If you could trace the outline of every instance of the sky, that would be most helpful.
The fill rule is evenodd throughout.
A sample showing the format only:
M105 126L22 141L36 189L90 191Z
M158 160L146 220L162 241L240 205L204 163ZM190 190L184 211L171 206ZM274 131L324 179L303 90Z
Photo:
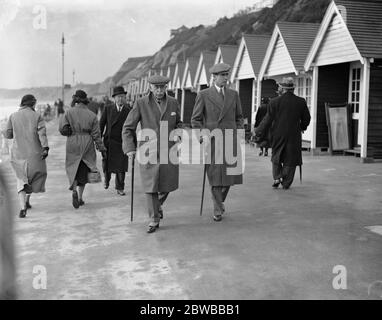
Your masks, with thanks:
M239 10L253 5L259 0L75 0L0 0L0 88L16 89L17 88L61 85L62 72L61 55L61 42L62 32L65 36L65 83L73 84L73 71L75 71L74 82L93 83L101 82L115 73L127 58L139 56L154 55L170 38L170 30L184 25L190 27L202 24L211 25L224 16L230 17Z

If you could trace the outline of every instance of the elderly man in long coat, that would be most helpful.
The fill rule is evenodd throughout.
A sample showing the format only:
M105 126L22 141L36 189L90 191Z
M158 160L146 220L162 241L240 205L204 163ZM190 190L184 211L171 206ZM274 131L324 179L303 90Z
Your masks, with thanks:
M272 167L274 182L272 186L277 189L281 183L284 189L289 189L293 181L296 167L302 165L302 155L301 151L302 145L302 132L306 130L310 122L311 117L305 99L299 97L294 94L294 83L293 78L289 77L283 79L279 86L282 91L281 96L272 99L269 106L269 110L267 114L255 131L256 136L261 136L272 124Z
M18 111L10 115L5 133L6 139L13 139L10 162L17 178L17 189L19 196L21 209L19 214L20 218L26 218L27 210L31 208L29 200L32 192L34 193L45 192L45 184L47 176L46 158L48 155L49 148L46 133L45 123L40 114L35 111L36 98L32 95L28 94L23 97Z
M220 63L211 67L210 72L213 75L214 83L211 87L203 90L198 93L194 107L191 122L193 128L205 128L211 131L216 130L221 130L223 137L223 141L218 141L217 137L208 138L208 136L203 137L210 143L211 151L211 163L206 165L207 176L211 187L212 198L214 206L214 221L221 221L223 213L225 213L224 201L225 201L231 185L242 184L243 180L242 173L242 161L240 145L237 142L238 133L237 129L244 129L242 110L239 96L237 92L226 87L229 75L230 67L228 64ZM237 162L232 164L228 162L226 157L227 151L237 158ZM222 162L217 157L219 151L223 155ZM229 133L233 134L232 140L227 140ZM229 169L235 169L240 169L230 173ZM226 141L231 141L231 144L226 145ZM216 147L218 143L222 143L220 147Z
M122 130L123 148L124 153L130 157L134 156L137 150L137 140L139 141L138 151L147 150L149 154L148 161L140 161L139 165L144 192L146 193L147 203L150 221L147 233L155 232L159 225L160 220L163 216L162 206L169 193L177 189L179 182L179 164L170 160L170 152L174 150L175 141L169 141L170 133L173 130L181 127L180 112L179 106L177 100L166 94L166 87L170 79L164 76L154 75L149 78L150 88L150 93L136 101L125 122ZM144 141L137 139L136 130L139 122L141 126L141 132L151 132L151 136L146 136Z
M115 173L115 188L120 196L124 196L125 194L124 190L125 186L125 174L128 169L128 157L123 153L122 146L122 131L123 125L131 109L130 105L126 102L126 91L122 86L114 87L112 96L114 99L114 103L105 106L100 121L100 129L104 144L107 149L106 156L102 162L105 179L104 182L104 189L108 188L112 173Z

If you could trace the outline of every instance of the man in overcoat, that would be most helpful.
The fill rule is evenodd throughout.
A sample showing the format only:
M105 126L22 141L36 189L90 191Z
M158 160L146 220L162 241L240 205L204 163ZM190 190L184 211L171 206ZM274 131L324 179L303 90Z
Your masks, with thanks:
M274 182L272 186L277 189L281 183L284 189L289 189L293 181L296 167L302 165L302 155L301 151L302 145L302 132L306 130L310 122L311 117L305 99L299 97L294 94L294 83L293 78L289 77L283 79L279 86L282 91L280 96L271 100L268 113L255 131L256 136L261 136L272 124L272 169Z
M208 141L205 143L210 145L211 163L206 164L206 170L211 189L214 210L213 221L222 221L222 216L225 211L224 201L226 200L230 186L243 183L242 170L238 172L229 172L228 169L239 168L242 160L240 146L237 142L238 129L244 130L244 124L242 110L239 96L237 92L231 89L226 86L229 76L230 67L228 64L220 63L213 66L209 71L213 76L214 84L209 88L200 91L197 95L191 119L192 128L196 129L221 130L223 137L222 145L218 146L218 141L215 137L209 138L205 134L203 139ZM233 152L233 155L238 156L238 162L231 164L227 162L226 155L226 148ZM232 144L226 144L228 133L233 133ZM217 152L221 152L223 156L223 161L217 161Z
M118 194L122 196L125 195L124 188L125 190L125 174L128 170L128 157L123 153L122 146L122 127L132 107L126 101L126 92L122 86L114 87L112 96L114 99L114 103L106 105L101 116L100 123L100 130L103 137L104 144L107 149L106 158L103 158L102 164L105 178L104 183L104 188L108 189L112 173L115 173L115 188Z
M138 160L144 193L146 193L147 204L150 221L147 233L155 232L159 225L160 220L163 216L162 206L169 193L177 189L179 182L179 164L171 160L169 155L175 144L173 140L169 141L170 133L173 130L181 127L180 110L177 100L166 94L167 83L171 80L167 77L157 75L153 75L147 80L150 84L150 93L136 101L124 124L122 132L123 146L123 152L130 157L135 156L138 146L138 152L147 149L149 154L149 159L145 162L140 160L141 153L138 154ZM145 137L137 139L136 129L139 122L141 126L140 133ZM144 136L143 132L152 132L151 136ZM137 140L139 144L137 147Z

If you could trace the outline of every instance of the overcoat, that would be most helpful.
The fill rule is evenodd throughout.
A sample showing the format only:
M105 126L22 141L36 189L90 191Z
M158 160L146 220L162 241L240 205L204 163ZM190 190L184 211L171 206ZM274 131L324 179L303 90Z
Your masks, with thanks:
M65 115L60 119L59 130L64 136L64 126L69 125L72 131L71 135L67 137L66 148L66 160L65 164L66 168L66 172L69 180L70 189L71 189L81 160L86 164L91 171L96 171L96 153L94 143L95 143L99 151L106 151L101 138L98 119L96 115L86 107L86 105L80 103L66 111Z
M263 132L263 135L256 142L258 147L267 148L269 148L271 144L272 139L271 132L270 128L265 132ZM254 125L255 129L258 127L266 115L268 111L269 104L261 104L261 105L257 111L255 119L255 123Z
M41 159L43 149L48 146L45 123L41 116L29 107L23 106L16 112L10 115L7 125L7 129L5 133L5 137L13 140L11 151L10 160L11 165L17 177L17 186L18 192L24 189L24 184L31 184L33 193L45 192L45 185L47 174L46 161Z
M211 164L207 164L207 175L211 186L226 186L243 183L242 171L239 169L240 174L231 174L236 172L228 172L227 169L240 168L242 159L240 146L237 142L237 129L244 129L244 123L239 95L236 91L228 88L225 89L225 96L224 101L214 85L209 88L200 91L197 95L191 119L192 128L200 129L205 128L211 131L215 129L221 129L223 133L228 133L228 129L232 129L233 137L232 142L234 143L228 147L232 150L233 156L238 156L238 162L235 164L228 164L226 157L226 135L223 134L223 148L215 146L214 139L211 140ZM215 162L216 155L218 151L223 155L221 164Z
M286 166L294 167L295 166L302 165L302 156L301 152L302 142L302 131L306 130L310 122L311 117L305 99L297 96L292 92L287 92L282 95L270 101L269 110L267 114L255 131L256 135L260 135L267 130L272 124L272 156L271 161L276 164L282 163Z
M123 153L122 146L122 131L123 125L131 109L130 105L126 104L123 106L120 112L118 111L115 103L106 105L100 119L100 131L103 138L103 142L107 150L107 157L105 160L106 167L106 171L114 173L122 172L126 172L128 169L128 157Z
M155 151L149 157L157 161L149 161L146 163L139 163L141 178L144 192L148 193L163 192L170 192L176 190L179 184L179 165L173 162L168 159L170 152L175 144L175 141L169 141L171 131L181 127L180 112L178 101L172 97L166 94L166 103L165 107L162 111L155 101L153 94L149 94L137 100L127 117L122 130L123 150L125 154L129 152L137 150L137 139L138 141L138 152L150 146L156 145L156 148L150 148ZM138 123L140 123L140 132L147 130L151 131L154 135L142 141L137 137L136 132ZM167 163L162 163L160 153L161 150L165 152L168 160ZM168 139L162 136L165 125L169 126L167 133Z

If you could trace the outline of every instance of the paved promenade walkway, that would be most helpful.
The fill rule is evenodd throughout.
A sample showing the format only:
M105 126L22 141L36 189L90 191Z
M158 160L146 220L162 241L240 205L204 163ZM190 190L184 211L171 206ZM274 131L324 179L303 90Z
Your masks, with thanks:
M136 173L135 220L130 223L130 174L126 177L127 195L121 198L113 188L114 178L109 189L104 191L102 184L88 185L84 194L85 206L77 210L73 209L65 169L65 137L60 136L57 130L57 122L49 122L48 137L51 149L48 159L47 193L31 196L32 208L25 219L19 219L16 201L14 206L18 296L22 299L303 299L380 299L382 295L382 163L360 164L359 158L338 156L312 156L304 153L303 184L298 181L298 171L291 190L272 190L271 159L257 156L258 150L248 146L244 185L232 188L226 203L227 212L222 222L212 221L212 201L207 187L203 217L199 217L202 177L202 165L181 165L179 190L171 193L164 207L164 218L158 231L152 234L146 234L147 216L138 169ZM33 287L36 266L43 266L47 274L47 288L38 290ZM336 266L344 266L339 268L346 289L335 290L332 280L337 276ZM13 173L9 170L8 179L11 189L15 190Z

